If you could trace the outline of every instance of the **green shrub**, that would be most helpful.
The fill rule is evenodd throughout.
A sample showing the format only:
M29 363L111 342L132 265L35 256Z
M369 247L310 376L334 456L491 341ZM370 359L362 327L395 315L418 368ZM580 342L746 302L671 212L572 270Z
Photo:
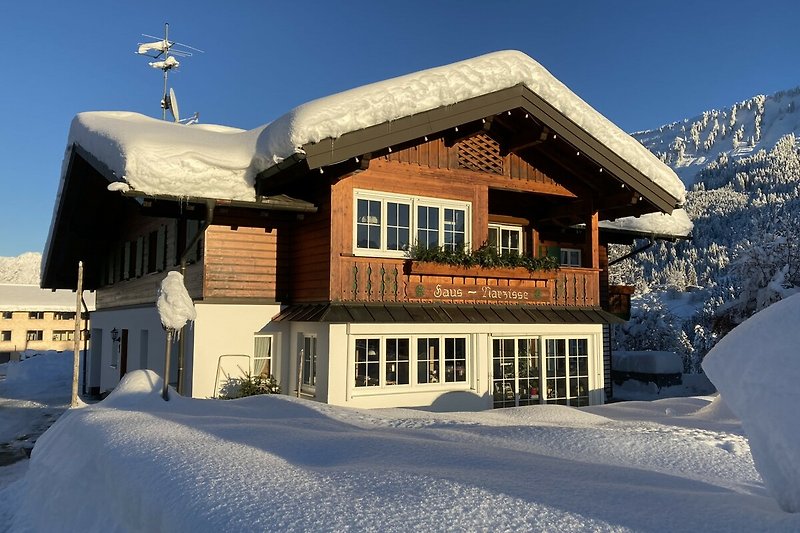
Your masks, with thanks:
M530 271L551 270L559 269L559 261L553 256L536 257L522 256L516 253L497 254L495 247L484 244L476 250L472 251L465 248L452 250L442 247L426 247L418 245L412 246L409 252L411 259L415 261L430 262L455 266L469 267L476 266L483 268L506 268L523 267Z
M247 372L244 377L233 377L228 379L223 386L218 398L222 399L232 399L265 394L280 394L280 388L277 379L271 375L260 375L254 376Z

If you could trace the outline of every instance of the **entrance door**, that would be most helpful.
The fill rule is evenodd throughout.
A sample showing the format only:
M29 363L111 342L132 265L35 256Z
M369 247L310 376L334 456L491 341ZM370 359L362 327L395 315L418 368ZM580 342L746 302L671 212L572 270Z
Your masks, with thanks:
M520 406L540 403L540 370L539 339L535 337L519 337L515 338L501 338L493 339L493 375L492 380L493 404L494 408Z
M127 372L128 348L128 329L122 329L121 333L120 342L120 359L119 374L120 380Z

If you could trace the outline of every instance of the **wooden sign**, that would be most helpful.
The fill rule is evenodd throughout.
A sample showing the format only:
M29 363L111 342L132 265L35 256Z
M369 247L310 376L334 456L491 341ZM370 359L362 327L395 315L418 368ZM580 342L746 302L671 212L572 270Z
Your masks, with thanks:
M471 301L493 303L550 303L551 299L550 290L546 287L515 287L483 285L448 284L438 283L418 283L409 285L408 299L443 301Z

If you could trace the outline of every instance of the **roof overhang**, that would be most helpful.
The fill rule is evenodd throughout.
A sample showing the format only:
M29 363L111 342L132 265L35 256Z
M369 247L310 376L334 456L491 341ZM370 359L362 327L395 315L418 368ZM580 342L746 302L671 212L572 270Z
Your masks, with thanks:
M215 221L232 224L241 223L270 225L276 217L317 212L317 207L312 203L282 195L259 197L254 201L245 201L198 197L184 197L165 195L150 195L131 190L111 191L108 184L121 181L107 166L78 144L69 147L67 166L54 210L52 225L42 264L42 288L75 288L77 279L77 263L83 260L85 269L85 289L97 289L99 274L99 252L116 239L116 231L123 225L124 219L137 213L168 218L206 219L208 207L214 208ZM255 211L259 216L252 216Z
M669 213L678 205L679 200L605 145L524 85L518 85L452 104L344 134L336 138L329 138L302 146L303 153L284 161L280 168L273 167L262 172L256 177L256 193L263 194L282 189L289 182L311 171L342 164L366 156L382 155L392 149L420 143L427 139L442 136L457 127L472 123L484 123L501 114L519 110L531 118L531 127L547 131L549 140L565 144L594 163L598 172L610 174L653 207L648 210ZM644 206L639 206L640 212L649 212ZM523 143L518 149L529 147Z

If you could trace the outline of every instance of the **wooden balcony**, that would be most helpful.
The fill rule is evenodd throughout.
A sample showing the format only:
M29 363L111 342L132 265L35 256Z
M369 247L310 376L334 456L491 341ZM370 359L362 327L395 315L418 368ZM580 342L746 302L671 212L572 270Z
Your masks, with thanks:
M454 303L518 305L545 305L599 307L599 270L586 268L562 268L556 271L539 271L531 272L524 268L498 268L462 267L398 259L341 256L339 283L333 282L331 288L332 301L419 303Z

